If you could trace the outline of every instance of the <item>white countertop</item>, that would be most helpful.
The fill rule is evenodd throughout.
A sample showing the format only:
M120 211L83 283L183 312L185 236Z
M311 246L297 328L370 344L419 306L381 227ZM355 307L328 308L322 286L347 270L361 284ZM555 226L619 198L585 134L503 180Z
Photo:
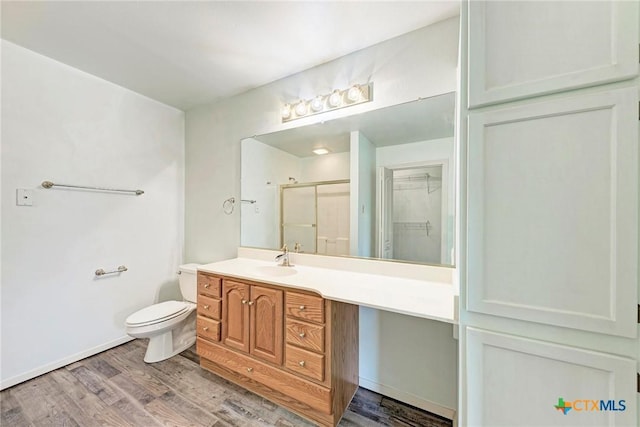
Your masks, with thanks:
M451 323L457 323L456 313L457 297L454 287L450 284L414 279L302 265L291 267L279 267L275 262L239 257L233 259L201 265L197 270L230 277L252 280L280 286L294 288L316 292L325 298L393 312Z

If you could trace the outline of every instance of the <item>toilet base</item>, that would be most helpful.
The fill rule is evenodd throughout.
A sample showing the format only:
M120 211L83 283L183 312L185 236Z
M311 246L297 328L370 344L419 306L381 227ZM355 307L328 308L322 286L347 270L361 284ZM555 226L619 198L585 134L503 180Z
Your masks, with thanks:
M189 340L188 340L181 345L174 348L171 330L170 331L160 336L154 337L149 340L148 346L143 360L147 363L153 363L165 360L178 354L194 345L196 341L195 335Z
M196 314L195 309L188 317L173 329L168 330L158 335L150 337L144 360L147 363L153 363L162 361L174 356L194 345L196 341L195 319Z

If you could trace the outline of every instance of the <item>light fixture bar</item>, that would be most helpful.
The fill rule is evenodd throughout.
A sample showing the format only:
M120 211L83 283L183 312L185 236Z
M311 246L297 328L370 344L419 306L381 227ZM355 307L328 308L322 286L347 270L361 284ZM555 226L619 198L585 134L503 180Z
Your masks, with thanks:
M284 104L281 109L281 117L283 123L298 119L339 109L372 101L373 97L373 83L357 84L345 89L337 89L328 94L322 95L318 95L310 99L302 99L292 102Z

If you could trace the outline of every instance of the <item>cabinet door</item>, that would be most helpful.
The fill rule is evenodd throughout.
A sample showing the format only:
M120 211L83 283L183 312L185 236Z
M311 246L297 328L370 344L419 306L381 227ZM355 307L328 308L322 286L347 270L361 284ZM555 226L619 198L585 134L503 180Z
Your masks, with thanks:
M589 86L634 77L638 71L638 1L603 1L469 1L469 107L478 106L574 88Z
M223 285L223 343L232 348L246 352L249 352L249 306L249 285L228 280L224 280Z
M267 288L256 286L252 286L251 291L251 338L250 340L251 354L256 357L272 363L280 365L282 363L283 343L283 292L280 290Z
M635 380L635 360L609 354L472 328L466 328L467 345L466 352L468 383L467 395L471 396L467 416L467 426L515 426L519 425L556 427L567 426L631 426L635 424L633 407L636 399Z
M468 192L470 207L468 218L468 309L472 311L634 338L636 334L636 311L638 272L638 173L637 88L630 87L516 106L511 105L486 112L472 112L469 116L469 145Z

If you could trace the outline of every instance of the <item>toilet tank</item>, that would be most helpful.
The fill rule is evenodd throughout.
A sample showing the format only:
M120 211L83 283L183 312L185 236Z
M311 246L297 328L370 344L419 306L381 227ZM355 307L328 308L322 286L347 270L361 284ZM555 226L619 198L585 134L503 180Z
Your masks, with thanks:
M189 301L195 303L197 302L197 268L199 264L190 263L190 264L179 265L179 280L180 290L185 301Z

